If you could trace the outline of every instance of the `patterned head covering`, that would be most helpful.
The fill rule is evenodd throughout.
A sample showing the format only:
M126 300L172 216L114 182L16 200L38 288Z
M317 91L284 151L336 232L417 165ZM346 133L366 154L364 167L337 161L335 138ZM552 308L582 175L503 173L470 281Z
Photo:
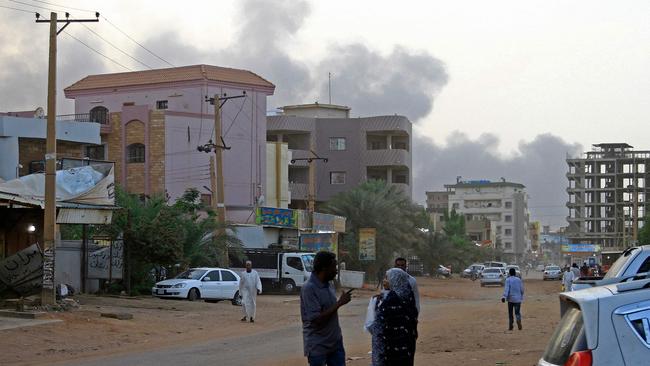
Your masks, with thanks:
M400 298L405 298L409 296L411 289L409 283L409 275L403 270L399 268L390 268L386 273L391 291L395 291Z

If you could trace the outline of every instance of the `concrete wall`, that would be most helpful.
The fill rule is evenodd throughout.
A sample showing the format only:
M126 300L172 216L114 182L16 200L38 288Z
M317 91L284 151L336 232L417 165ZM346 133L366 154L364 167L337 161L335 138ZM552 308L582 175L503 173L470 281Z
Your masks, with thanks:
M283 208L288 208L291 198L289 190L289 166L291 159L291 154L286 143L271 142L267 142L266 147L266 191L264 206Z
M46 119L26 118L0 116L0 178L7 180L16 178L16 168L22 160L19 153L19 142L18 138L40 139L44 140L46 136ZM57 131L56 135L59 142L63 142L83 144L100 144L100 125L96 123L82 122L56 121ZM22 173L24 173L28 167L24 163ZM44 155L39 158L34 160L44 159Z

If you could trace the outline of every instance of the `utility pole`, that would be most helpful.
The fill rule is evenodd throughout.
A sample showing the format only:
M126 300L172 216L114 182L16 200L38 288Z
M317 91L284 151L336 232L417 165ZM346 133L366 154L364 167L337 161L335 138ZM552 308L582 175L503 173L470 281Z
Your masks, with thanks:
M41 305L55 304L56 300L55 287L55 253L56 227L56 130L56 68L57 46L57 36L72 22L99 22L99 13L96 13L96 19L69 19L69 13L65 13L67 19L57 20L57 12L51 12L50 19L40 19L40 14L36 12L36 23L50 23L49 38L48 93L47 127L45 163L45 198L44 216L43 271L41 301ZM60 30L57 30L57 23L65 23Z
M221 145L215 144L211 139L207 144L198 146L196 150L208 153L213 152L216 154L210 157L210 175L212 195L211 203L212 208L216 210L219 227L213 234L213 240L216 240L221 234L225 233L226 216L225 197L225 188L223 172L223 150L230 150L231 148L225 144L222 134L221 111L222 107L228 100L245 97L247 92L243 91L242 95L229 97L225 96L220 98L216 93L212 99L206 96L206 100L215 105L214 129L215 133L215 139L221 140ZM224 256L225 266L227 266L229 254L227 244L224 249Z
M310 152L311 156L307 158L298 158L290 160L292 165L297 161L307 161L309 167L308 198L307 196L308 206L308 210L312 215L315 210L316 190L315 186L316 174L315 160L321 160L325 163L328 163L328 158L324 158L319 156L314 150L314 145L313 140L310 144Z

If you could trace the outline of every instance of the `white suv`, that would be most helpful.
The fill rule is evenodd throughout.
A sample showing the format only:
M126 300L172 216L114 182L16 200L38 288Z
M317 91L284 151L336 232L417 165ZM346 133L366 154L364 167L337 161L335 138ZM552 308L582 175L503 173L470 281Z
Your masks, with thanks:
M537 366L560 366L643 365L650 365L650 278L635 281L590 288L579 291L560 293L562 317L547 346L545 353L539 361Z

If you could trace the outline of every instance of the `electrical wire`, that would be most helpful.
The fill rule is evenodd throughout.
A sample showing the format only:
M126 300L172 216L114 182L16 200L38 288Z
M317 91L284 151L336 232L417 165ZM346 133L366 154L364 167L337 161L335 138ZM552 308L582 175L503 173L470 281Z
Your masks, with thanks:
M60 7L66 9L76 10L79 11L92 13L96 13L96 11L92 11L92 10L78 8L67 6L57 4L45 1L39 0L31 0L35 2L36 2L50 5Z
M230 125L226 131L223 135L224 137L228 135L228 133L232 127L235 123L237 119L237 118L243 109L243 108L248 97L247 96L244 98L243 99L239 110L233 119Z
M105 58L122 67L130 71L135 71L130 68L109 57L97 50L93 48L79 39L72 35L66 31L62 32L82 44L91 50Z
M79 23L84 27L90 32L123 54L147 68L151 70L153 68L147 64L124 51L109 41L107 40L99 34L86 25L82 23Z
M121 30L118 26L113 23L104 16L100 15L106 22L117 30L132 41L155 57L172 67L177 67L171 63L147 48L143 45L134 39L129 35L125 32Z
M37 13L35 11L31 11L24 9L15 8L7 6L0 5L0 8L3 8L18 11L24 12L32 14L33 14Z

